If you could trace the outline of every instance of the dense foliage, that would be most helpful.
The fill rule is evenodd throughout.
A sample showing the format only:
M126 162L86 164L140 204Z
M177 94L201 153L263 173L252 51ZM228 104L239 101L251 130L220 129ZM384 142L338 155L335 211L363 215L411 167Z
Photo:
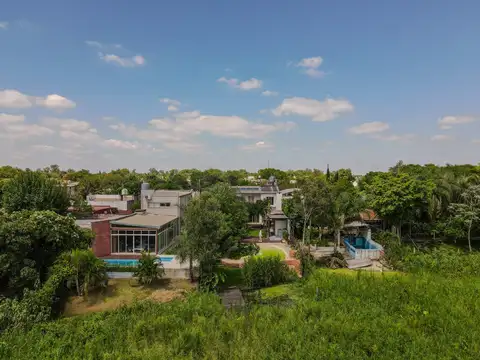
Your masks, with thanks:
M148 285L157 280L161 278L165 273L163 265L158 257L158 260L155 256L145 252L142 252L141 257L139 260L138 264L134 271L133 276L137 279L140 284L144 285Z
M37 325L27 333L16 331L6 333L0 339L0 358L15 359L187 359L364 359L476 359L480 350L480 305L477 300L480 284L470 279L443 280L438 278L395 275L377 276L359 273L353 276L332 274L323 271L317 273L301 285L292 285L287 289L296 303L290 306L254 305L240 312L226 310L215 295L196 294L183 301L161 304L145 302L111 312L88 315Z
M267 287L279 284L281 284L293 279L295 275L290 270L286 264L282 260L279 256L257 256L246 259L242 270L242 275L245 287L249 289L258 289L263 287Z
M69 271L72 275L68 280L67 287L75 289L77 295L87 297L90 290L100 287L106 287L108 281L106 265L104 261L96 257L91 249L86 250L78 249L71 250L73 251L63 253L56 262L56 266L62 266L71 270Z
M50 210L59 213L66 213L67 209L70 204L66 189L60 182L45 175L39 172L26 171L24 172L19 172L16 176L9 180L3 185L2 190L3 206L6 211L10 212L24 210L33 210L37 211Z
M247 235L248 210L246 204L237 197L235 191L226 184L217 184L194 199L187 206L183 223L183 230L177 250L177 254L182 261L189 259L191 268L194 262L198 263L199 287L205 290L214 290L221 281L221 272L217 271L219 260L223 257L237 256L241 253L246 256L246 250L254 252L259 251L254 247L240 245L240 240ZM193 270L190 274L193 278Z
M0 212L0 292L7 296L21 296L24 289L36 289L47 279L49 269L54 263L59 255L63 252L75 249L87 249L90 245L92 238L92 232L77 227L73 218L59 215L51 211L39 211L35 212L25 211L10 213Z

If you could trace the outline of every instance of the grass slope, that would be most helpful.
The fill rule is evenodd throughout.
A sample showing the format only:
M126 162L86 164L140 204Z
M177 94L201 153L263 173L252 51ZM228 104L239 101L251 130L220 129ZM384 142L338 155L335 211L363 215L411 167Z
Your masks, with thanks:
M224 310L215 295L192 295L186 300L162 304L147 302L109 312L74 317L36 326L28 333L12 332L0 336L0 358L13 359L236 359L477 359L480 351L480 305L478 298L480 287L478 279L445 279L427 276L415 277L395 274L379 275L357 272L354 276L328 271L317 271L308 281L266 290L273 296L286 293L297 301L293 306L255 306L240 312Z

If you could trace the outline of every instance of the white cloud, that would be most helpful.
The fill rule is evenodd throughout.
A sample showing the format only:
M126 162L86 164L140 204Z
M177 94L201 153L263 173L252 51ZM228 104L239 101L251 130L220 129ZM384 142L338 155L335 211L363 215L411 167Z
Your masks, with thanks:
M298 62L296 66L308 68L317 68L321 65L323 61L322 57L318 56L318 57L305 58Z
M84 142L95 142L101 140L100 136L95 132L85 131L87 132L77 132L69 130L61 130L59 134L61 138L71 141Z
M409 133L407 134L379 134L373 134L371 137L378 140L394 142L399 141L409 141L415 138L417 136L414 134Z
M45 98L37 98L36 103L37 105L42 106L46 108L57 110L62 110L74 108L76 107L76 103L62 96L56 94L52 94L50 95L49 95Z
M0 91L0 108L16 108L18 109L23 108L27 108L31 107L34 103L32 97L24 94L16 90L5 89Z
M19 123L21 124L14 123L16 124L7 124L0 132L0 138L17 139L27 139L31 137L37 137L54 134L54 131L48 128L34 124Z
M0 29L6 30L8 27L9 23L4 21L3 21L1 22L0 23Z
M385 131L389 129L389 125L387 123L375 121L376 122L369 122L356 126L350 128L349 131L350 132L354 134L366 134L377 133Z
M161 98L159 101L166 104L170 105L179 106L181 105L181 102L177 100L168 98Z
M103 48L103 46L100 42L96 41L85 41L85 43L89 46L99 48Z
M114 64L123 67L137 67L145 65L146 60L143 56L139 54L133 55L120 44L104 44L98 41L93 41L89 40L84 42L89 46L100 50L98 53L99 58L107 63ZM124 55L118 55L119 52Z
M163 144L166 148L182 152L196 152L202 150L203 146L203 145L198 143L185 141L167 141Z
M179 105L180 107L181 103L180 101L168 98L162 98L161 97L160 102L164 103L168 105L167 110L171 112L175 112L179 110Z
M305 58L296 64L297 67L301 67L305 69L304 73L311 77L316 78L322 77L324 74L324 72L319 70L318 69L323 62L323 61L322 57L318 56L319 57L315 57Z
M473 122L477 119L476 118L472 116L446 116L441 118L437 121L439 125L442 130L452 129L451 128L456 125L471 123Z
M47 152L54 151L52 150L57 150L57 148L53 146L49 145L32 145L31 148L36 151Z
M275 91L266 90L262 92L262 95L265 96L277 96L279 93Z
M257 89L262 87L262 81L255 78L252 78L250 79L239 83L238 88L242 89L243 90L248 90Z
M114 54L104 54L100 52L98 55L99 55L100 59L106 62L107 63L112 63L118 65L122 67L135 67L142 66L144 65L146 61L144 57L140 55L136 55L131 57L122 57L118 55Z
M10 139L14 140L19 139L27 139L31 137L38 136L50 135L54 133L54 131L46 127L40 126L36 124L29 124L25 123L25 115L0 114L0 138Z
M249 138L261 137L267 134L278 131L289 131L295 127L295 123L291 122L266 124L264 123L255 123L238 116L202 115L197 111L178 114L174 119L152 119L149 124L161 131L169 130L172 135L176 135L182 137L187 137L204 133L209 133L213 135L222 137Z
M42 123L48 126L53 127L57 127L63 130L67 130L77 132L89 131L90 132L96 132L96 130L92 128L88 122L74 119L67 119L50 117L42 118Z
M341 115L352 112L354 109L353 105L348 100L340 99L334 99L328 98L323 101L313 99L298 97L293 97L282 100L284 101L275 109L271 111L277 116L294 115L309 117L314 121L323 122L335 119Z
M109 139L104 141L104 145L111 148L125 149L128 150L134 150L138 149L139 145L138 144L127 141L120 140L114 139Z
M51 94L44 98L31 96L24 94L16 90L5 89L5 90L0 91L0 108L28 108L34 106L34 105L41 106L51 109L57 110L61 110L73 108L76 106L75 102L64 97L56 94Z
M261 88L263 83L261 80L254 78L240 82L239 80L235 78L230 78L222 77L218 79L217 78L217 82L222 82L227 84L232 87L247 91L250 90Z
M105 121L112 121L116 120L116 118L112 116L106 116L102 117L102 120Z
M2 113L0 113L0 124L7 124L20 123L24 122L25 118L25 116L23 115L17 115Z
M265 150L270 149L270 150L274 148L274 145L270 143L264 142L266 141L259 141L253 144L251 144L245 145L240 148L242 150L248 151Z
M438 134L431 137L432 142L433 141L445 141L452 140L453 138L453 137L448 135L442 134Z

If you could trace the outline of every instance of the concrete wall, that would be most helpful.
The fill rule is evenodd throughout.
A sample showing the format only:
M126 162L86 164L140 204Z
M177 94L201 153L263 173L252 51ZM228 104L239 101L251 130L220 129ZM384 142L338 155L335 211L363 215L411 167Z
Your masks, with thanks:
M132 200L127 201L117 200L107 200L101 199L103 200L94 200L96 201L87 200L88 204L92 206L108 206L116 208L120 211L128 211L132 209L134 201Z
M184 194L178 191L162 190L142 190L141 199L141 207L150 213L182 217L183 215L184 209L190 200L192 196L191 194ZM169 202L170 206L160 206L160 204L164 204Z
M110 219L104 219L106 220L92 222L91 227L95 234L95 237L92 244L92 248L94 253L97 257L102 257L110 255L111 251L110 236Z

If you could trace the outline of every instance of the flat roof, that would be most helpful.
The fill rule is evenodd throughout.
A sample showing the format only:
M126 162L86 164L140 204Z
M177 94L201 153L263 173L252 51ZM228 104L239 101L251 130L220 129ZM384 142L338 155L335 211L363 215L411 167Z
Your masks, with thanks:
M119 219L125 217L125 215L110 215L110 214L104 217L91 218L83 219L76 219L75 221L76 225L77 225L82 228L91 228L91 224L95 222L105 221L106 220L114 220Z
M157 214L145 213L140 213L110 222L112 225L116 225L137 227L154 228L158 229L164 225L176 219L178 216L173 216Z

